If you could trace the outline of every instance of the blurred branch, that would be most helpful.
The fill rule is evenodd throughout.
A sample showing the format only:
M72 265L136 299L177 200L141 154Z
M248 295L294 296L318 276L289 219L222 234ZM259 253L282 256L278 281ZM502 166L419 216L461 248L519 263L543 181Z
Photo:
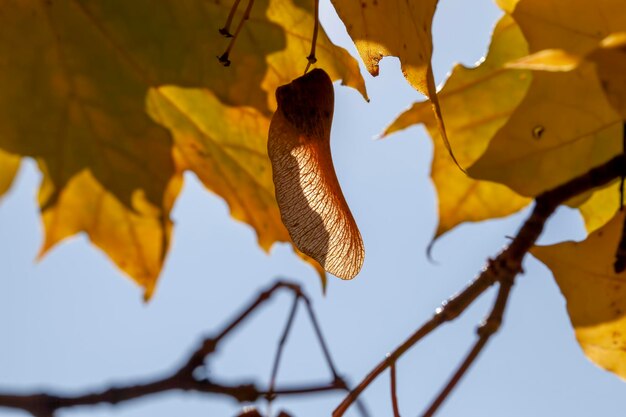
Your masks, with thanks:
M95 391L81 395L71 396L48 393L39 393L27 395L4 393L0 392L0 407L20 409L36 417L53 417L58 410L82 406L89 406L102 403L115 404L154 394L170 391L189 391L226 396L241 402L254 402L261 398L272 399L278 396L301 395L340 390L350 391L345 382L340 378L330 357L329 352L318 325L309 299L297 284L280 281L258 295L254 301L213 337L206 337L192 353L179 369L164 377L141 383L111 387L103 391ZM294 303L288 318L288 323L279 342L269 389L260 388L252 383L224 384L207 377L206 359L215 352L220 342L241 324L257 309L272 297L280 289L288 290L294 294ZM281 354L285 342L295 314L297 303L300 299L304 302L333 378L332 382L317 385L274 387ZM364 417L368 413L362 408Z
M390 368L390 384L391 396L393 415L395 417L400 417L399 407L398 403L397 394L397 388L396 367L393 363Z
M368 413L359 401L360 394L387 368L391 368L391 384L394 415L399 416L396 394L395 366L399 358L419 341L441 325L457 318L482 294L496 282L500 285L492 311L478 329L478 339L466 357L425 413L425 417L433 415L472 365L491 337L499 329L515 277L522 272L522 261L543 230L545 223L559 205L576 196L608 183L626 174L626 155L620 155L580 176L537 197L533 210L509 245L498 254L465 289L445 302L436 310L434 315L373 369L354 390L350 391L345 382L339 375L334 365L309 299L297 284L280 281L261 293L214 337L206 337L179 369L164 377L141 383L112 387L100 392L96 391L81 395L71 396L48 393L22 394L0 393L0 407L20 409L36 417L53 417L56 411L79 406L89 406L103 403L116 404L137 398L169 391L189 391L226 396L241 402L253 402L263 398L269 401L278 396L301 395L340 390L349 391L348 395L333 413L333 417L340 417L356 401L364 417ZM294 295L293 305L288 316L287 322L277 347L269 388L263 389L252 383L224 384L208 377L205 360L215 352L220 342L241 324L257 309L281 289L289 291ZM275 382L283 349L291 329L297 306L300 301L304 303L332 377L332 382L316 385L275 387Z
M455 373L452 376L448 382L423 415L423 417L432 417L459 382L484 348L491 336L495 334L499 329L501 325L504 312L509 299L510 293L513 283L513 277L509 280L501 280L500 287L495 301L490 313L483 323L477 328L478 339Z
M366 388L384 371L395 364L402 355L419 341L441 325L457 318L481 295L495 283L500 283L500 289L494 306L484 325L479 326L479 339L461 365L423 416L432 416L478 356L491 336L498 330L515 277L522 272L522 262L525 256L541 234L548 218L553 214L557 207L572 198L606 184L626 174L626 157L623 153L590 171L536 197L533 210L509 245L502 250L480 273L467 287L437 308L434 315L419 328L404 342L382 360L346 397L333 412L333 417L341 417Z

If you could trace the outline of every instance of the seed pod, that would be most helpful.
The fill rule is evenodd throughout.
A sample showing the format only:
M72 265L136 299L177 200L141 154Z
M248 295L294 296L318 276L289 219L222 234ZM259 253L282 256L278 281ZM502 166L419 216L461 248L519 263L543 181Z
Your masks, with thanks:
M276 92L278 108L273 117L269 128L268 151L272 166L276 197L283 222L298 249L314 259L328 272L342 279L351 279L360 271L364 258L364 249L361 236L340 188L331 158L330 135L334 106L334 94L332 81L322 69L315 69L290 83L278 88Z

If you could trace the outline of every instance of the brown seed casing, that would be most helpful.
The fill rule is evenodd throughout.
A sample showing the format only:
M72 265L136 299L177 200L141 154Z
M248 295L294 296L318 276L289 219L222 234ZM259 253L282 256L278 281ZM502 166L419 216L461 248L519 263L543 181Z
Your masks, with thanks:
M268 151L272 166L276 197L283 222L298 249L319 262L326 271L342 279L351 279L360 271L364 258L364 248L361 236L340 188L331 158L330 135L334 106L334 93L331 79L322 69L315 69L290 83L278 88L276 94L278 108L272 119L269 130Z

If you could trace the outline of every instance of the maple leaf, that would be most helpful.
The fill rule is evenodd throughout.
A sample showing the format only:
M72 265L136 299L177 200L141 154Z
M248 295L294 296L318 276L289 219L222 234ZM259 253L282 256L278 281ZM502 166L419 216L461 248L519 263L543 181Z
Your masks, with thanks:
M376 77L379 73L379 61L386 56L394 56L399 58L402 66L402 71L408 82L417 90L429 98L436 124L446 149L456 164L460 167L448 139L441 111L431 64L432 48L432 22L438 0L430 0L395 2L372 0L331 0L339 16L344 23L360 54L370 74Z
M484 154L467 170L473 178L499 182L526 196L534 196L581 174L621 152L622 123L619 116L607 101L593 68L589 66L583 66L571 73L552 73L536 72L527 94L508 121L493 138Z
M595 48L585 54L580 55L561 49L547 49L519 59L509 64L510 68L521 68L546 71L570 71L576 69L585 62L590 62L594 64L600 81L609 101L622 118L626 120L626 74L626 32L618 32L610 35L600 41Z
M567 302L567 308L577 339L588 358L599 366L626 379L626 277L624 273L617 274L614 270L615 255L621 236L626 213L622 210L608 223L588 236L584 242L566 242L548 246L534 247L531 252L551 270L558 285Z
M500 182L509 186L521 194L532 196L566 181L605 161L621 151L622 125L620 115L610 106L594 68L591 64L583 64L570 72L550 73L536 72L527 95L509 121L492 140L486 152L468 171L473 177ZM581 0L570 2L535 0L520 0L515 5L512 15L520 26L529 44L529 52L533 53L547 49L563 49L572 53L586 53L594 49L599 41L619 27L626 27L626 13L621 2L614 0L603 0L591 3Z
M285 78L292 78L301 73L305 62L304 45L309 44L312 28L311 6L301 8L289 1L257 1L232 55L233 65L225 70L215 58L228 43L216 31L226 20L229 9L218 1L191 0L187 2L171 1L157 8L148 0L42 2L11 0L0 4L0 52L11 59L0 63L0 149L16 155L33 157L44 175L39 197L45 232L42 254L66 237L82 231L122 269L144 288L146 298L152 294L167 251L172 225L169 215L181 185L181 168L174 159L171 134L146 114L145 102L148 91L167 84L205 88L223 103L233 106L251 106L268 116L272 111L273 89ZM355 61L320 34L320 54L334 79L340 78L364 92L364 86ZM237 198L244 200L251 197L242 193ZM205 178L211 174L198 171L198 175ZM263 234L264 244L272 239Z
M577 206L584 220L587 232L590 233L595 230L604 225L611 219L620 208L620 181L615 181L611 184L596 191L585 201Z
M456 65L439 94L442 113L445 117L448 135L459 163L463 166L469 166L483 153L492 137L505 122L524 96L530 82L529 71L517 71L504 68L504 64L527 53L526 43L519 29L510 16L504 16L495 27L490 48L486 57L476 68L468 68L461 65ZM439 220L435 239L462 222L484 220L508 215L524 207L530 201L502 185L491 182L474 180L461 172L449 160L431 111L427 101L415 104L396 119L385 131L386 135L418 123L425 123L434 144L434 153L431 171L431 176L438 194Z
M15 177L20 167L21 157L7 153L0 149L0 200L6 192L10 189L13 183Z

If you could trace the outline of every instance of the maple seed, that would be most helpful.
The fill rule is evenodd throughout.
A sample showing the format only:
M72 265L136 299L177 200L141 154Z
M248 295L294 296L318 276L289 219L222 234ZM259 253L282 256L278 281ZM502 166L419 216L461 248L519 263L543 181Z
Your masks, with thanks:
M330 135L334 105L334 94L332 81L322 69L314 69L291 83L278 88L276 94L278 108L273 117L269 128L268 151L272 167L275 192L282 219L294 243L299 250L317 261L326 271L343 279L351 279L360 271L365 257L362 238L343 195L333 167L330 145Z

